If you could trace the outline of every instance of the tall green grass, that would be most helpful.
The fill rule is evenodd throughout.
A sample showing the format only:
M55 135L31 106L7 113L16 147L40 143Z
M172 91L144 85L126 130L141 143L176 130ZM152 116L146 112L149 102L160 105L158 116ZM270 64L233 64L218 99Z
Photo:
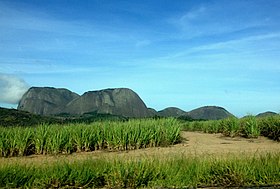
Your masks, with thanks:
M170 158L156 157L145 157L127 160L119 159L95 159L79 160L72 162L59 161L49 164L42 164L38 165L34 164L25 165L21 163L13 164L0 165L0 187L13 188L80 188L136 188L145 187L174 188L211 187L215 186L222 187L257 186L270 185L279 186L280 182L280 153L270 154L250 156L240 155L226 155L226 158L201 157L195 156L190 157L182 156L175 156Z
M261 135L268 137L274 140L280 141L280 116L273 116L269 117L261 118L260 121L259 125L261 129Z
M69 154L73 152L93 151L102 149L111 150L129 150L149 147L164 146L171 145L180 142L180 123L175 119L170 118L156 120L152 119L138 120L131 120L124 122L114 121L96 122L89 125L83 124L74 124L66 126L58 125L43 125L36 127L25 128L19 127L8 128L6 127L0 127L0 156L4 157L13 156L22 156L32 154L57 154L62 153Z
M227 136L233 137L238 136L249 138L256 138L262 135L270 138L274 140L280 141L280 115L276 116L266 117L261 118L257 118L253 116L247 116L240 119L233 117L221 120L201 121L194 121L188 122L182 121L182 129L188 131L202 131L208 133L221 133Z

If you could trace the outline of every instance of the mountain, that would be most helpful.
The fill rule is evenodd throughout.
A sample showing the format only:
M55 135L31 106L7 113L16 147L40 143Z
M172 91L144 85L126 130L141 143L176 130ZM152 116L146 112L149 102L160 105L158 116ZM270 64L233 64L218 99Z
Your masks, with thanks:
M201 107L188 112L186 112L178 108L174 107L172 107L166 108L158 112L158 115L164 117L178 117L179 119L192 121L193 120L215 120L222 119L233 116L233 115L223 108L222 107L214 106L203 106L205 107Z
M148 109L144 103L141 99L135 92L130 89L124 88L108 89L96 91L90 91L85 93L81 96L66 89L53 88L49 87L32 87L24 94L18 106L18 110L22 110L27 111L31 113L43 115L82 115L89 112L94 112L100 114L108 114L129 117L141 118L150 116Z
M64 111L64 107L70 102L75 99L79 97L79 95L67 89L60 88L44 87L31 87L23 96L19 103L18 107L17 109L40 115L52 115L60 113Z
M160 111L158 111L158 115L164 117L178 117L186 113L186 112L178 108L174 107L169 107L167 108L166 108Z
M198 120L217 120L222 119L233 116L233 115L223 108L222 107L214 106L206 106L198 108L186 113L185 116L187 116L193 119Z
M90 91L85 93L80 97L75 99L68 104L65 108L65 112L71 114L82 114L88 112L94 112L106 114L118 115L126 117L133 117L137 118L148 117L150 114L147 107L141 99L135 92L130 89L124 88L117 88L113 89L108 89L96 91Z
M258 117L266 117L273 116L277 115L277 113L269 111L261 113L260 113L255 116Z
M18 109L39 115L54 115L63 118L77 118L77 116L83 116L89 113L95 117L102 114L106 117L109 115L114 115L127 118L141 118L158 116L165 117L183 117L189 120L195 119L196 120L211 120L222 119L233 115L223 108L215 106L206 106L187 112L175 107L169 107L158 112L152 108L148 108L139 96L133 90L126 88L116 88L93 91L88 91L81 96L67 89L47 87L31 87L23 96L19 103Z
M159 116L157 111L156 110L152 108L148 108L149 113L150 117L152 117Z

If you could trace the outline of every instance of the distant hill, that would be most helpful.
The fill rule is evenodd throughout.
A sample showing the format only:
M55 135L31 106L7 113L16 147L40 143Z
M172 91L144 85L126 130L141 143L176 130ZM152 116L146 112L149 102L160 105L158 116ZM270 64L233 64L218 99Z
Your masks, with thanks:
M186 113L186 112L178 108L174 107L170 107L166 108L160 111L158 111L158 115L164 117L177 117L181 116Z
M162 117L176 117L182 120L186 120L190 121L197 120L215 120L222 119L233 116L233 115L223 108L222 107L214 106L205 106L189 111L190 112L185 112L185 111L175 107L172 107L166 108L158 112L158 115Z
M225 119L225 118L233 116L231 113L230 113L225 109L221 107L215 106L206 106L198 108L186 113L185 116L187 116L195 120L214 120Z
M269 111L261 113L260 113L255 116L257 117L265 117L279 115L277 113Z
M18 106L18 109L41 115L52 115L63 114L78 115L82 115L88 112L95 112L99 114L108 114L132 118L140 118L147 117L151 116L151 112L148 109L145 104L142 100L135 92L130 89L124 88L107 89L96 91L91 91L87 92L80 96L66 89L61 89L46 87L32 87L24 94Z

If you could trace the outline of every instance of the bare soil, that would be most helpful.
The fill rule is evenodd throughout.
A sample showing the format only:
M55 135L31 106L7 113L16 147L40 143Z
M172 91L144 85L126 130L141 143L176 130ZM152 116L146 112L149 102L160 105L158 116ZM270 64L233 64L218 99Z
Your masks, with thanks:
M52 162L61 161L72 161L93 158L115 158L117 157L126 159L131 158L154 157L171 157L175 155L190 156L197 156L228 157L229 154L242 155L251 155L269 153L280 152L280 143L263 137L259 137L255 139L248 139L240 137L225 137L221 134L209 134L197 132L188 132L182 131L181 136L185 139L182 143L167 147L148 148L144 149L127 151L120 151L116 152L106 151L98 151L90 152L74 153L70 155L35 155L23 157L0 158L0 164L16 163L23 164L48 164Z

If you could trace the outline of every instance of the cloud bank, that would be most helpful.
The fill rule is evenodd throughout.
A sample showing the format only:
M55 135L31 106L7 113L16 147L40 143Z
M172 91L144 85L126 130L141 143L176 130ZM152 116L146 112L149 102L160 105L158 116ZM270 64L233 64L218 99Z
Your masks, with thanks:
M17 104L20 100L24 93L29 89L29 85L23 80L13 75L4 74L0 73L0 102L2 103L13 104Z

